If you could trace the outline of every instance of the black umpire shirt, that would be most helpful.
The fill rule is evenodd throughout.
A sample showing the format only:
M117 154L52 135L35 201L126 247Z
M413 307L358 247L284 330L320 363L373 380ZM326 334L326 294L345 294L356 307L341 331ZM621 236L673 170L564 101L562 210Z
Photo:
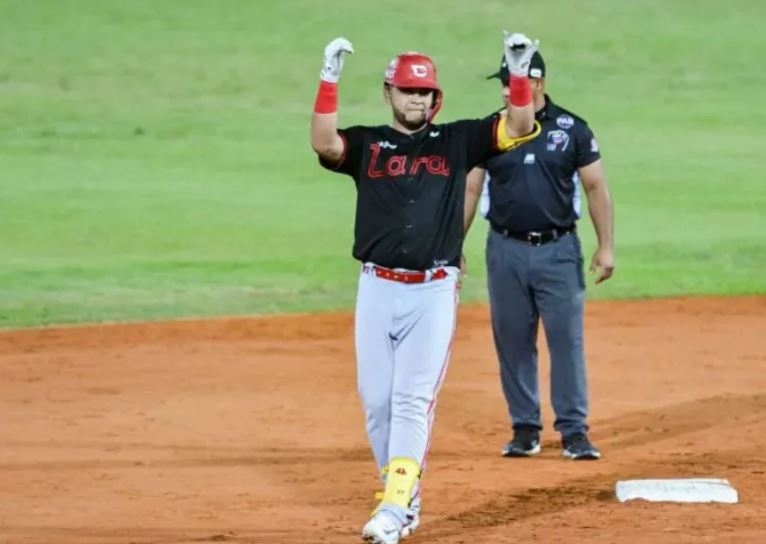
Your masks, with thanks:
M357 195L353 256L363 262L371 262L385 267L424 270L439 266L458 265L462 248L466 172L497 154L496 133L499 116L494 115L480 120L467 120L435 125L429 124L412 135L404 134L388 126L365 127L355 126L337 131L345 143L345 154L336 166L319 159L325 168L347 174L355 180Z
M486 170L490 177L489 188L490 205L487 217L495 228L518 232L539 231L573 226L578 218L575 201L579 197L577 172L579 168L589 165L600 158L598 145L585 120L558 106L546 95L546 106L536 113L536 118L543 130L537 138L487 161Z

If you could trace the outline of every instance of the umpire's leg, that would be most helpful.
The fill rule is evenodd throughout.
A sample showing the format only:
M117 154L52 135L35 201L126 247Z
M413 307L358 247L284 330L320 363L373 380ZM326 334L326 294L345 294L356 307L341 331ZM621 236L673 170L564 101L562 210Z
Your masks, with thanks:
M551 358L551 398L556 417L554 428L565 437L588 430L587 422L588 404L583 335L583 318L585 289L581 248L578 236L574 233L539 248L544 252L544 259L540 259L535 268L534 281L537 300L544 326Z
M486 255L488 276L487 280L491 312L493 334L500 366L501 382L514 428L525 426L541 429L536 338L538 326L538 312L528 285L530 246L521 241L505 238L490 228L487 242Z

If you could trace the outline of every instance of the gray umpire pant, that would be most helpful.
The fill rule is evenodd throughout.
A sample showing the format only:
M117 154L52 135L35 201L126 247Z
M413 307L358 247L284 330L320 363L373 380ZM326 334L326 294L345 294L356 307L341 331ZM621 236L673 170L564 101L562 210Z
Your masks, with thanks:
M556 417L553 427L565 437L574 433L587 431L588 404L583 335L583 320L585 287L581 244L576 233L568 234L554 241L538 246L504 236L489 228L486 255L493 334L500 365L501 382L514 428L525 426L542 429L538 380L538 354L536 344L539 319L543 321L551 359L551 398Z

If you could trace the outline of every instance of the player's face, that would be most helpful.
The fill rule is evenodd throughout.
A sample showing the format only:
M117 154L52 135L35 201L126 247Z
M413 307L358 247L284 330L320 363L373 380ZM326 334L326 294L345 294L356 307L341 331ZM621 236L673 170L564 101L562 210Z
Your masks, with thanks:
M390 86L386 86L386 97L387 101L392 107L393 113L396 121L409 130L416 130L425 124L428 111L432 105L434 97L434 91L430 89L412 88L401 88Z

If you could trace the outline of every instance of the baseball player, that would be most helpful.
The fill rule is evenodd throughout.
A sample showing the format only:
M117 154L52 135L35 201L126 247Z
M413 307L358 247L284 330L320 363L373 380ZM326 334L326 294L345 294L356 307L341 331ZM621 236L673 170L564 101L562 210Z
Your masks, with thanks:
M512 73L507 114L441 124L432 123L442 104L443 96L431 58L413 51L396 56L387 67L383 84L384 97L393 114L390 125L337 128L337 87L345 55L354 51L351 42L340 37L327 44L311 126L311 142L323 167L353 177L357 192L353 256L362 263L355 314L355 337L358 389L366 415L366 429L377 467L386 484L381 499L362 531L363 540L378 544L395 544L414 530L419 522L419 480L427 458L437 395L444 379L456 322L459 266L462 247L466 172L495 155L537 135L527 71L528 62L538 46L521 34L504 35L504 51Z
M545 63L539 52L535 52L528 67L537 119L543 129L540 138L494 158L469 174L465 216L467 232L484 184L487 198L482 201L482 212L490 222L486 251L488 283L494 339L500 364L501 380L515 434L502 451L505 457L524 457L538 454L541 450L539 433L542 428L538 387L536 340L539 322L543 322L551 360L551 397L556 417L554 428L562 435L562 456L576 460L594 460L600 458L600 451L588 438L588 402L583 342L584 281L582 251L576 227L580 214L580 196L583 188L599 245L591 260L591 270L598 273L596 283L609 279L614 271L613 234L613 210L598 143L585 120L553 102L545 92ZM510 74L504 57L498 72L489 77L501 79L503 96L508 93Z

